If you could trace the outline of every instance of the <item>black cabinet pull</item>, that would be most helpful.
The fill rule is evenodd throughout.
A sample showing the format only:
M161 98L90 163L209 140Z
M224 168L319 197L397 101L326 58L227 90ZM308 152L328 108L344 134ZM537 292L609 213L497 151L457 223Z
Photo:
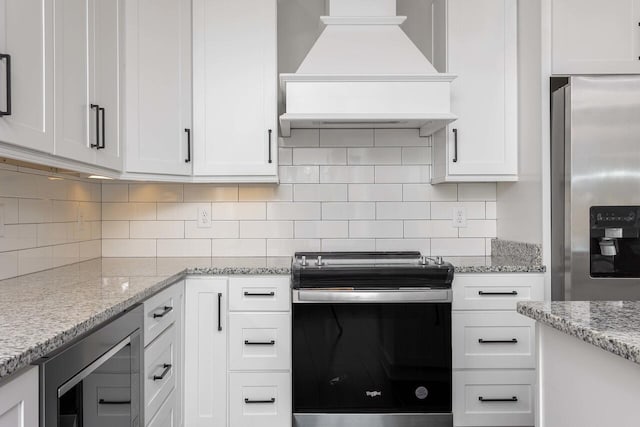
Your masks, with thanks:
M510 398L485 398L479 395L478 400L481 402L518 402L518 397L514 396Z
M0 54L0 60L4 60L6 65L6 106L4 111L0 111L0 116L7 116L12 114L11 101L11 56L8 54Z
M480 291L479 290L478 295L483 296L513 296L518 295L518 291L502 292L488 292Z
M455 163L458 161L458 130L457 128L453 128L452 131L454 135L454 157L452 161Z
M517 344L518 340L515 338L508 340L485 340L481 338L477 340L479 341L478 342L482 344Z
M103 405L130 405L131 403L131 401L130 400L124 401L108 401L103 399L99 399L98 404Z
M253 400L246 398L244 400L246 404L258 404L271 403L275 403L276 399L274 398L273 398L266 400Z
M154 313L153 316L154 319L163 317L174 309L173 308L172 306L164 306L163 309L164 310L160 313Z
M191 161L191 129L189 129L185 128L184 131L186 132L187 136L187 158L185 159L185 163L190 163Z
M106 127L105 122L106 122L105 117L105 108L103 107L99 107L99 110L101 114L101 118L102 122L101 124L102 136L102 140L101 144L98 145L97 149L104 149L106 145L105 130Z
M222 293L218 293L218 331L222 331L221 318L221 313L222 303L221 305L222 299Z
M90 144L90 147L93 148L99 149L100 147L100 125L99 127L100 121L100 106L97 104L90 104L90 109L95 109L95 113L96 133L96 137L95 144Z
M162 380L163 380L168 373L171 369L172 368L172 364L164 364L163 367L164 368L163 372L159 375L154 375L153 377L153 381Z
M275 292L271 291L273 292L258 293L254 293L245 291L244 294L244 296L253 296L264 297L275 296Z
M246 340L244 342L245 345L275 345L275 341L273 340L268 341L264 342L254 342Z
M268 163L272 164L272 129L268 129Z

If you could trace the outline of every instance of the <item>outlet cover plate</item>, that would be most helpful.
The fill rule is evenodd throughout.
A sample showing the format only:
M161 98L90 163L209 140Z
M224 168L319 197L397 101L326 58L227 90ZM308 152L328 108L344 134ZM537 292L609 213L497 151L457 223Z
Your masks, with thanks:
M212 224L211 223L211 208L209 207L198 207L197 218L197 227L200 228L211 228Z
M467 215L466 208L462 207L456 207L454 208L453 209L453 227L456 228L462 228L467 227Z

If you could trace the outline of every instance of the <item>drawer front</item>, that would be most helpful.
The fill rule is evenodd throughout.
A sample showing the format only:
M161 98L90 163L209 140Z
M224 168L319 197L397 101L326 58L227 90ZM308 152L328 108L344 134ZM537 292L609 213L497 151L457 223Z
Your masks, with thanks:
M462 371L454 372L453 377L454 382L453 401L454 425L459 426L534 426L534 393L535 371L503 370L505 371Z
M452 331L453 365L454 369L501 368L527 369L535 367L535 321L514 312L453 312L452 317Z
M230 373L229 405L230 425L234 427L290 427L292 418L291 399L291 377L289 373Z
M147 422L147 427L178 427L179 425L176 396L176 392L172 391L155 415L151 418L147 417L150 421Z
M229 342L230 370L290 370L291 358L291 319L289 313L231 313L229 317Z
M229 305L230 311L290 311L290 276L263 276L231 277L229 280Z
M175 284L144 301L144 345L146 346L150 343L175 321L176 317L184 287L184 280Z
M176 336L176 327L172 325L145 350L144 361L145 368L144 385L145 416L147 420L154 416L162 404L169 395L176 387L177 354L178 348Z
M452 310L516 310L517 301L536 300L544 300L544 276L540 274L531 274L522 273L518 274L457 275L453 283L453 297Z

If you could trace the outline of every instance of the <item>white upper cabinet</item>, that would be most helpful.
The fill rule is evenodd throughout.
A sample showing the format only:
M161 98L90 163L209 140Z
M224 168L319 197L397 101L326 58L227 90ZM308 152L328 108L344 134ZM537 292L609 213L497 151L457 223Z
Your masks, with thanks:
M32 149L50 153L53 148L53 2L38 0L0 0L0 54L4 55L0 59L0 141ZM8 61L10 61L10 72L8 72Z
M452 110L459 118L447 128L435 134L433 138L433 182L517 181L518 166L517 83L517 0L435 0L434 5L434 64L439 71L458 75L452 84Z
M55 100L56 122L55 153L60 156L87 163L115 169L120 169L119 133L119 0L67 0L55 2L55 80L56 93Z
M126 172L176 175L190 175L192 170L190 145L192 100L191 93L191 39L192 35L191 16L191 0L128 0L126 4L125 55L125 75L127 91L125 97L125 122Z
M552 0L552 42L553 60L552 69L554 74L635 74L640 72L640 0Z
M277 0L193 0L194 106L194 173L213 181L246 182L277 182L278 129L277 124Z

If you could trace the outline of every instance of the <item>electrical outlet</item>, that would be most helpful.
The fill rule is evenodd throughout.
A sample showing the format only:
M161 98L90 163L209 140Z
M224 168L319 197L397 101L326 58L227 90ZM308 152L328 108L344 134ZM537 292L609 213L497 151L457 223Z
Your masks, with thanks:
M0 237L4 237L5 233L5 213L4 204L0 204Z
M198 209L197 222L197 227L200 228L211 228L211 208L209 207L199 207Z
M453 227L458 228L462 228L467 227L467 217L466 208L462 207L456 207L454 208L453 209Z

